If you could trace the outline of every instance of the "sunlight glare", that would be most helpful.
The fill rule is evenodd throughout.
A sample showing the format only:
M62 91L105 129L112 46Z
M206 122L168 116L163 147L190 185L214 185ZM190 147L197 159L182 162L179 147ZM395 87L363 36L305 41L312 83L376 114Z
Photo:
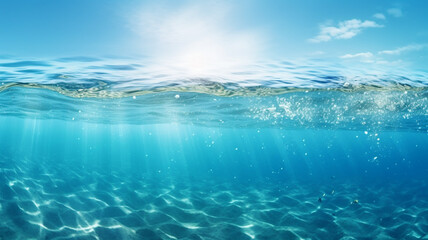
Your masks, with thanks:
M232 17L236 18L229 6L205 3L189 5L176 9L167 9L159 7L146 7L139 16L138 32L142 33L144 51L149 53L156 63L178 69L190 75L210 74L248 64L253 63L258 56L261 50L261 35L254 29L242 29L230 24Z

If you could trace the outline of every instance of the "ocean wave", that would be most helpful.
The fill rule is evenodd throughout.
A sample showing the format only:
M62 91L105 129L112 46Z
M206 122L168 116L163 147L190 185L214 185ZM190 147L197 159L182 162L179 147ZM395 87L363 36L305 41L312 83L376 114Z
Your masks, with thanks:
M299 64L287 62L254 65L246 70L235 69L230 72L223 71L216 75L204 76L191 76L179 71L156 69L152 65L120 59L107 60L91 58L77 57L50 61L8 60L0 65L0 107L2 116L10 116L108 123L149 124L160 123L180 123L206 126L233 127L325 128L356 129L407 129L425 132L428 130L428 78L425 73L418 72L382 71L378 69L376 75L371 69L357 70L340 66L330 66L310 64Z
M107 98L127 97L158 92L190 92L203 93L220 96L263 96L284 94L288 92L325 90L342 91L391 90L425 90L428 86L428 73L388 68L364 69L336 64L329 64L319 61L294 63L290 62L262 63L230 69L222 69L208 73L200 73L196 74L187 72L183 69L159 65L142 60L130 59L101 59L89 57L72 57L53 60L18 60L6 59L0 60L0 77L1 81L0 92L12 87L24 87L48 89L71 97L86 98L94 97Z

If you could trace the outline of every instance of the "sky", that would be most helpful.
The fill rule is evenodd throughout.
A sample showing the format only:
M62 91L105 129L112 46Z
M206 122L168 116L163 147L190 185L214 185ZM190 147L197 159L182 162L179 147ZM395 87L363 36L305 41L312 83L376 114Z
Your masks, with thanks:
M0 56L12 56L24 58L44 58L86 56L97 57L112 56L145 58L159 62L173 62L200 68L215 64L231 64L270 60L322 59L330 61L349 62L374 65L404 66L428 71L428 1L421 0L393 1L372 1L368 0L356 1L330 0L322 1L310 0L288 1L284 0L272 1L239 0L231 1L192 1L78 0L69 1L47 0L30 1L16 0L1 0L0 5Z

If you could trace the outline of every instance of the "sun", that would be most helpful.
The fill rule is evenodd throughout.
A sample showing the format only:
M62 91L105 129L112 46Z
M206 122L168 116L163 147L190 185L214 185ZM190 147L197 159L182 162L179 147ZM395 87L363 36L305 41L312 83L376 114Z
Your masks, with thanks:
M254 29L246 29L230 26L231 19L235 17L232 10L227 6L217 4L213 6L206 4L194 4L175 9L155 8L151 7L149 12L146 8L138 17L138 31L141 33L144 49L155 63L181 70L188 75L218 74L224 71L254 62L258 58L261 47L261 35Z

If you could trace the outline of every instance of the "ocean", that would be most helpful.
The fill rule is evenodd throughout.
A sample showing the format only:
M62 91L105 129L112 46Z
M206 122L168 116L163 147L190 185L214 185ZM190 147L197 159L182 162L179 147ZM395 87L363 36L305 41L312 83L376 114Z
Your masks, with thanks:
M0 64L0 239L343 239L428 239L428 73L393 69L383 70L324 64L319 62L269 62L223 72L202 75L185 73L173 68L159 68L135 59L80 57L52 59L18 59L2 56Z

